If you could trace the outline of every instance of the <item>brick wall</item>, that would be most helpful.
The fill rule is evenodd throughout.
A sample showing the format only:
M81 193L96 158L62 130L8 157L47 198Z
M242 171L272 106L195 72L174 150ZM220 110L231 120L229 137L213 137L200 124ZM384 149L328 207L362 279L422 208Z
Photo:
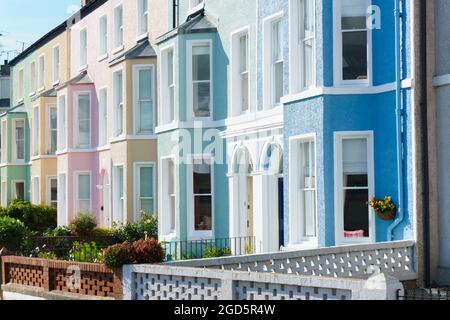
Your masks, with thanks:
M121 300L123 295L121 270L113 270L99 264L83 263L49 260L9 256L7 257L2 257L2 279L3 285L12 284L40 288L46 291L55 291L79 294L82 295L102 297L108 297Z

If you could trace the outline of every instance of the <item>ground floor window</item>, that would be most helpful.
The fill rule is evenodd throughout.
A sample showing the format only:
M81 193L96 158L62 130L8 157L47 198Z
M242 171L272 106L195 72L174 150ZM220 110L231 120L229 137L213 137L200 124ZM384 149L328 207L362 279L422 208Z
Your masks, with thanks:
M315 135L306 135L297 137L290 138L290 166L291 170L290 174L291 178L290 189L291 209L290 207L291 225L291 236L290 243L294 245L297 244L304 244L317 245L317 207L316 203L317 199L316 184L316 148Z
M335 156L335 173L336 177L335 192L337 204L337 210L336 214L338 242L350 242L371 241L375 240L374 219L367 201L374 195L374 177L373 150L372 133L349 133L347 134L336 134L335 149L337 153Z
M48 192L47 190L48 198L48 202L51 207L57 208L58 202L58 181L56 177L50 177L48 181Z
M59 177L58 181L59 185L58 190L58 225L66 225L68 221L67 216L67 211L66 213L67 208L66 179L66 174L60 174Z
M163 233L164 235L173 234L177 233L176 232L176 180L174 158L162 159L162 195L161 208L164 215L162 218Z
M15 181L14 183L13 181L12 199L26 200L25 199L25 182L23 181Z
M115 166L113 169L113 193L114 197L113 204L113 223L124 223L124 208L125 204L124 193L124 166Z
M33 204L39 205L38 204L40 203L39 188L39 177L33 177L33 187L32 194Z
M91 173L77 173L77 183L78 183L77 187L76 210L75 214L80 213L91 213Z
M136 166L135 173L136 189L137 213L154 214L154 166L149 164L140 164Z
M8 206L7 205L7 183L6 181L2 181L1 184L1 205L4 207Z
M207 160L200 160L196 159L192 166L192 182L193 220L193 231L199 235L211 236L211 234L213 227L213 185L212 164Z

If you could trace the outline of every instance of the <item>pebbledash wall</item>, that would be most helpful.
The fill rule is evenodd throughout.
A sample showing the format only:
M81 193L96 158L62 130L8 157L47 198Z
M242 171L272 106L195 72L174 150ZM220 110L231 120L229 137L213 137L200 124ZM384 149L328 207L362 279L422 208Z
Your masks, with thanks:
M339 209L336 205L337 185L335 168L338 155L335 142L335 134L369 134L373 140L373 187L368 196L383 198L388 195L392 196L394 202L398 204L396 138L395 70L394 19L394 2L372 1L372 5L379 6L381 17L381 28L371 30L372 48L369 52L370 84L356 86L341 85L334 79L336 68L335 64L340 55L331 45L337 40L332 36L336 33L336 22L333 17L333 2L317 0L316 5L316 27L317 77L315 87L303 92L294 91L291 81L290 95L284 98L285 108L285 155L285 170L286 174L285 199L286 214L285 219L286 236L291 245L302 245L301 241L292 241L293 217L299 212L292 204L293 192L288 180L293 178L292 168L296 165L291 161L290 141L296 137L307 135L314 137L316 146L317 230L317 242L319 246L340 245L348 241L335 233ZM405 200L404 219L394 230L391 239L387 229L393 222L387 222L377 218L371 209L369 215L372 220L371 241L377 242L415 238L414 214L413 205L414 200L413 177L414 169L412 159L413 150L412 131L412 99L413 91L410 85L412 75L411 66L411 10L410 1L403 1L403 12L402 23L403 27L401 47L402 53L402 97L404 112L403 124L404 130L404 175Z

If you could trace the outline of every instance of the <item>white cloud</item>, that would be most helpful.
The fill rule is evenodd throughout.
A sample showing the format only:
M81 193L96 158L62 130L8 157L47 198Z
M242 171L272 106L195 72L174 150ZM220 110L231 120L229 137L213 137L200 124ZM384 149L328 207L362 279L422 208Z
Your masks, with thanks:
M66 11L68 15L72 15L76 13L80 8L80 6L78 5L72 4L67 7Z

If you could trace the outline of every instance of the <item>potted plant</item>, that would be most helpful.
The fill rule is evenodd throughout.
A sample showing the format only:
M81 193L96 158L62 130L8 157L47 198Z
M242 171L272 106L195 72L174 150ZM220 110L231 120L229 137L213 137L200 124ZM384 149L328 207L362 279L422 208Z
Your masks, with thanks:
M377 215L380 219L388 221L394 219L396 215L397 209L390 196L387 196L383 199L378 199L374 198L370 200L369 204L375 211Z

